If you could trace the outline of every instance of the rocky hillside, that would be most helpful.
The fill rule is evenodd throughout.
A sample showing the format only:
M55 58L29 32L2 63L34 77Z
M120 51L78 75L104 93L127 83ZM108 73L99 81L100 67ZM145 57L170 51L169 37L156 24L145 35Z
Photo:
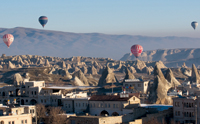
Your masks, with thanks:
M161 61L168 67L180 67L184 63L190 67L194 64L198 67L200 67L200 48L189 48L191 49L186 48L184 49L163 49L147 51L144 51L139 58L139 60L146 61ZM119 60L123 61L132 60L136 60L136 58L131 53L127 53Z

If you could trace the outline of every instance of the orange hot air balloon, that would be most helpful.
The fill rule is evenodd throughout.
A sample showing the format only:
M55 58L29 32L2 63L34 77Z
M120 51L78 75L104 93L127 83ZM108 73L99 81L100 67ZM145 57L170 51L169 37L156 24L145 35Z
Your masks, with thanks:
M3 40L4 42L7 46L9 49L9 47L12 43L14 39L13 35L11 34L6 34L3 36Z
M143 47L141 45L135 44L137 45L133 45L131 48L131 51L133 55L137 58L140 56L143 50Z

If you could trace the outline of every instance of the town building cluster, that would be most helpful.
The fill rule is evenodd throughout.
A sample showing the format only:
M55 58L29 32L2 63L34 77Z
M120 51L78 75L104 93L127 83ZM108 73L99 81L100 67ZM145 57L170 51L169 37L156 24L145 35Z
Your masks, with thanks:
M122 93L110 93L102 95L88 94L85 89L99 88L100 87L80 86L68 86L64 87L52 86L45 86L45 81L30 81L26 78L24 81L16 83L0 88L0 124L33 124L37 122L36 108L35 105L40 104L47 106L61 107L67 114L71 113L75 113L77 116L68 117L70 124L85 123L89 122L102 124L109 123L118 123L131 122L131 124L143 124L151 122L153 118L162 122L163 118L174 118L168 120L169 122L180 123L200 123L200 117L198 116L200 113L200 97L198 97L199 92L192 93L192 96L188 90L186 94L182 94L181 86L179 86L167 94L173 97L173 105L169 106L163 105L154 105L144 104L145 99L142 99L142 94L149 94L147 93L149 81L143 81L139 79L129 80L124 80L122 89ZM188 83L183 83L186 87L191 88Z

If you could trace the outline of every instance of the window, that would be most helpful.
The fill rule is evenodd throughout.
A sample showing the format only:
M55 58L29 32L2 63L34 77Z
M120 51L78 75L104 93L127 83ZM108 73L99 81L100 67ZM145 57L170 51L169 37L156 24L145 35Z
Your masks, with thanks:
M32 90L32 94L33 96L33 92Z
M86 108L88 105L88 103L86 103Z
M35 96L37 94L35 90Z
M93 105L95 108L95 103Z
M16 110L16 114L18 114L18 110Z
M69 109L70 108L70 104L68 104Z
M30 109L30 113L34 113L34 109Z
M24 120L21 120L21 124L24 124Z
M116 106L117 109L119 107L117 103Z
M115 108L115 104L113 104L113 108Z
M110 108L110 103L108 103L108 108Z
M92 108L92 104L90 104L91 109Z
M103 103L101 103L101 107L103 108Z
M84 103L82 103L82 104L84 108Z
M27 120L25 120L25 124L27 124Z
M177 116L177 111L175 111L175 115Z
M99 109L101 107L99 102L98 105Z
M194 112L192 112L192 117L194 117Z
M11 124L11 121L9 121L8 124Z
M46 104L46 99L44 101Z
M178 111L178 116L180 116L180 111Z
M138 84L138 87L141 87L141 84Z
M76 108L78 105L78 103L76 103Z
M66 109L67 108L67 104L65 104Z
M79 108L81 106L80 102L79 104Z
M105 108L107 108L107 104L105 102Z
M12 124L14 124L14 121L12 121Z
M41 99L41 103L43 103L43 99Z

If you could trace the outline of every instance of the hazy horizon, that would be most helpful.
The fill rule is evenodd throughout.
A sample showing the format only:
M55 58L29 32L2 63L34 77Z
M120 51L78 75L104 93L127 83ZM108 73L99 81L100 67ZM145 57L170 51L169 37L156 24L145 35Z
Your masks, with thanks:
M190 1L185 0L169 1L158 1L154 0L150 1L136 1L132 0L120 1L111 0L107 1L106 0L96 1L88 0L80 1L82 0L72 1L67 0L65 1L59 1L55 2L54 0L42 1L37 0L33 1L24 1L20 0L18 1L13 0L9 1L4 1L0 6L3 13L0 13L1 17L3 17L0 22L1 22L1 27L7 28L22 27L26 27L39 29L43 29L41 25L39 24L38 19L40 16L44 15L48 17L48 22L44 29L49 30L69 32L80 33L92 33L117 34L137 35L159 37L172 36L176 36L183 37L181 36L192 37L196 37L200 38L200 30L198 26L195 31L191 26L192 21L200 22L200 17L197 16L200 9L198 6L200 2L196 0L195 3Z

